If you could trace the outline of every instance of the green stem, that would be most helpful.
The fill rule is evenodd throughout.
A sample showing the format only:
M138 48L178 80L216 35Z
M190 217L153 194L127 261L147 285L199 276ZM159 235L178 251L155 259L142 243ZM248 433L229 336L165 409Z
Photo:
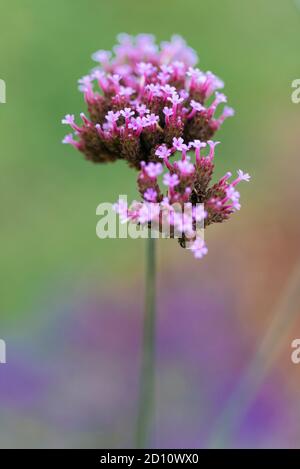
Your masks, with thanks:
M155 257L155 239L151 237L151 233L149 230L149 235L147 240L146 263L145 294L145 308L143 328L143 350L140 387L136 440L137 442L137 448L146 448L150 441L153 420L154 408L155 375L154 371L155 367L155 281L156 266Z

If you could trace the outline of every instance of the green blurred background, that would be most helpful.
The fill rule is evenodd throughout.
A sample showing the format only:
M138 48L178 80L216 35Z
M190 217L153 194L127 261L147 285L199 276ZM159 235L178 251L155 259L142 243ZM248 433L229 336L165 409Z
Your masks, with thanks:
M144 242L140 240L98 240L95 233L97 218L94 210L100 202L117 200L119 194L128 194L129 199L136 197L135 175L122 161L112 165L95 166L84 161L80 154L60 143L65 133L60 119L67 113L77 114L85 108L76 80L92 68L91 54L98 49L111 49L119 32L156 34L158 41L168 39L173 34L181 34L200 55L200 68L213 71L225 80L225 92L236 111L236 117L227 121L218 135L222 145L218 148L216 176L240 168L252 174L252 183L241 188L242 210L226 225L213 227L207 234L209 256L198 262L172 241L159 241L160 289L174 295L172 279L180 278L183 291L185 284L192 283L196 289L206 281L222 305L222 280L230 278L229 291L237 308L235 319L255 345L272 319L272 311L299 255L300 226L298 221L299 183L299 127L300 107L291 102L291 82L300 76L299 46L300 40L300 6L292 0L253 0L249 2L238 0L154 0L150 2L134 0L89 1L1 0L0 35L0 76L7 84L7 104L0 106L1 198L0 263L1 267L0 298L1 316L0 337L17 336L16 343L29 350L35 339L30 336L39 327L43 328L54 312L63 309L60 305L76 303L78 296L111 292L112 298L123 292L131 299L142 288ZM300 372L289 361L290 340L287 336L283 356L276 364L280 373L286 374L287 386L296 392ZM300 329L293 325L292 338L300 335ZM295 393L294 404L297 409L300 403ZM18 441L25 442L26 438L22 433ZM197 300L189 307L197 309ZM55 347L56 337L53 333L52 342Z

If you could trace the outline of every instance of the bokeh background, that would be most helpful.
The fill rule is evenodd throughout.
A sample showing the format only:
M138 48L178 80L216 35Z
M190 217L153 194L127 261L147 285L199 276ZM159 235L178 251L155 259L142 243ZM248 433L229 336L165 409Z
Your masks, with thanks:
M0 338L7 340L7 365L0 365L0 448L80 448L133 447L140 354L143 304L144 240L99 240L95 233L97 205L103 201L115 201L120 193L136 198L135 174L123 163L93 167L71 148L61 145L65 130L59 121L68 112L78 114L85 107L76 80L92 68L91 53L99 49L111 49L119 32L155 34L160 41L174 34L181 34L200 55L200 68L213 71L225 80L225 92L237 115L225 123L217 138L223 142L218 148L216 176L241 168L252 174L251 184L242 186L242 210L227 223L209 229L206 236L210 255L198 262L174 241L162 240L158 242L158 260L157 403L152 447L300 447L300 367L291 362L291 340L300 337L300 298L299 145L300 105L291 103L292 81L300 76L300 3L292 0L222 0L82 1L1 0L0 37L0 77L7 83L7 104L0 106L1 227L0 232Z

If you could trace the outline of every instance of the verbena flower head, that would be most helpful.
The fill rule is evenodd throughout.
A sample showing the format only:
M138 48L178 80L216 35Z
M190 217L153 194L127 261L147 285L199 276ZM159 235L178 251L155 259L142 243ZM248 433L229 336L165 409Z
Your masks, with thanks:
M184 245L186 234L190 237L191 228L198 218L197 204L204 204L203 218L205 225L226 220L232 213L240 208L239 195L235 187L241 180L249 180L249 175L239 172L237 178L231 182L228 173L215 184L211 185L214 166L215 143L212 138L226 118L234 114L232 109L224 105L227 100L225 95L218 91L224 87L223 81L211 72L204 72L195 66L198 60L196 53L178 36L173 36L170 41L156 45L154 36L142 34L134 37L122 33L118 38L118 43L111 52L100 50L91 56L98 64L90 73L79 80L79 88L84 94L88 116L81 113L81 123L76 123L73 115L67 114L61 122L70 126L73 131L64 138L63 142L71 145L84 154L86 159L98 163L125 159L129 165L139 171L138 182L139 191L145 203L163 203L173 227L182 228L180 244ZM162 216L155 211L147 218L145 205L135 202L132 212L121 210L125 218L140 223L148 223ZM181 219L170 208L173 203L182 204L190 203L193 209L190 221ZM194 238L191 249L197 258L202 257L207 251L204 241ZM201 150L208 146L208 154L202 156ZM162 183L158 184L158 178L164 170ZM180 152L180 159L173 157Z
M188 140L199 139L204 142L211 138L224 120L230 113L225 109L216 116L218 106L227 100L224 95L215 91L223 87L223 82L210 72L205 73L194 67L197 61L197 55L179 36L173 36L170 42L162 42L158 47L152 35L139 35L134 38L122 33L118 38L118 43L114 48L114 53L99 51L92 55L98 65L90 73L79 80L80 89L84 94L89 116L81 115L81 123L75 123L74 115L67 115L62 121L74 130L74 137L69 136L63 141L77 147L87 159L97 163L125 159L132 166L139 170L141 161L158 161L156 150L162 143L171 147L174 138ZM209 106L205 106L206 102L212 95L216 96Z

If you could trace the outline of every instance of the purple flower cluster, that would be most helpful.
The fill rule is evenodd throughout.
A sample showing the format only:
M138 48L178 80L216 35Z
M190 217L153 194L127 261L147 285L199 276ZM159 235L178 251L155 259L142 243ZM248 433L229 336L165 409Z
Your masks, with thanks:
M226 118L234 114L233 110L226 106L219 112L219 108L227 101L225 95L217 91L225 86L222 81L211 72L204 72L194 66L198 60L196 54L181 37L175 36L168 42L162 42L158 47L152 35L139 35L135 38L122 33L118 38L119 42L114 48L114 54L101 50L93 54L93 58L99 65L88 75L79 80L80 88L84 95L88 110L89 117L82 113L80 125L76 124L74 115L66 115L62 122L71 126L73 133L66 136L62 142L72 145L83 153L88 160L98 163L123 159L139 171L138 182L139 190L146 203L163 202L167 208L174 203L190 203L194 209L197 204L205 204L205 210L202 215L206 226L214 222L221 222L229 217L231 213L239 208L239 195L234 186L241 180L248 180L249 176L240 172L237 179L229 183L229 173L213 186L210 185L214 167L213 163L215 143L211 139ZM192 248L198 258L207 252L204 242L194 238L195 244ZM143 214L140 218L135 205L133 214L125 216L142 224L141 219L145 220L145 208L141 208ZM157 179L164 168L163 185L167 187L167 194L162 191ZM200 156L201 148L208 145L210 149L208 156ZM181 152L181 158L172 163L169 158L177 152ZM190 222L194 224L198 216L195 208ZM179 244L184 245L185 230L183 225L183 234ZM188 152L192 150L195 154L194 164Z
M129 207L121 201L115 206L123 221L129 220L142 225L150 224L164 233L163 227L171 227L171 233L175 231L181 233L179 240L180 244L185 247L187 241L191 250L196 258L202 258L207 252L207 248L201 236L195 226L202 222L205 228L212 223L221 222L229 218L231 214L240 209L240 195L235 186L240 182L250 180L250 175L239 170L236 178L230 182L231 175L228 171L216 184L209 186L213 174L215 147L219 142L209 141L205 143L195 140L187 145L181 139L173 138L173 146L169 149L165 144L158 147L156 154L162 159L162 163L158 162L141 163L141 169L138 179L138 186L144 202L135 202ZM172 162L168 159L176 151L181 151L181 157ZM167 194L161 189L158 179L164 171L162 183L167 189ZM208 146L209 150L208 155L201 155L201 148ZM193 148L195 155L193 164L191 157L186 152ZM178 210L178 207L184 207L184 210Z

